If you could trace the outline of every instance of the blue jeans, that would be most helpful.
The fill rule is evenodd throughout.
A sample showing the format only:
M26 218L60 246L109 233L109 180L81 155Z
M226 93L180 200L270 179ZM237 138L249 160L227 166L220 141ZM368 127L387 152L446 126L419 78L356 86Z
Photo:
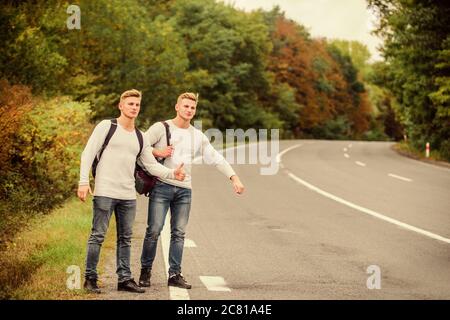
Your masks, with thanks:
M99 196L95 196L93 202L93 217L92 228L88 243L85 277L91 279L97 279L97 266L100 254L100 250L106 234L112 213L114 210L116 221L117 243L116 251L117 267L116 273L117 273L119 282L126 281L132 279L130 267L130 255L132 231L132 227L136 213L136 200L122 200Z
M171 234L169 254L169 275L176 274L181 272L181 266L184 244L185 232L188 221L191 204L191 189L174 186L158 181L157 182L151 193L148 210L148 224L143 245L141 260L141 264L142 268L151 268L156 254L158 238L163 228L168 209L170 208L171 214L170 224L171 230Z

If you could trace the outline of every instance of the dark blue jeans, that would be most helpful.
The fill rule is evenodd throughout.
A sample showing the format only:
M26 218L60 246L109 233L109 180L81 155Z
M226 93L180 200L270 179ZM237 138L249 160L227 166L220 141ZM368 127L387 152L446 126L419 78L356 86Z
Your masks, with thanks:
M114 210L116 221L117 243L116 253L118 282L129 281L132 277L130 267L130 255L132 231L132 227L136 213L136 200L122 200L99 196L95 196L93 202L93 217L92 228L88 243L85 277L91 279L97 279L97 266L100 254L100 250L106 234L112 213Z
M141 259L141 264L142 268L151 268L156 254L158 238L163 228L165 219L169 208L171 212L170 226L171 228L171 236L169 254L169 275L176 274L181 272L181 267L186 227L188 222L191 203L191 189L174 186L158 181L151 193L148 210L148 226L146 231Z

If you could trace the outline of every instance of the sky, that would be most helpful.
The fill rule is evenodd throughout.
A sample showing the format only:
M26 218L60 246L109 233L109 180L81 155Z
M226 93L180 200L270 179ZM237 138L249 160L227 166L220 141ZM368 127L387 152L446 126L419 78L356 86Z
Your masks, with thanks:
M277 4L285 13L286 17L306 26L313 37L321 37L360 41L367 46L372 55L371 61L376 61L382 59L377 49L381 45L381 41L375 36L370 33L373 28L373 22L376 21L374 16L367 7L366 0L223 0L228 4L234 4L235 8L241 9L248 11L260 8L267 10L271 9Z

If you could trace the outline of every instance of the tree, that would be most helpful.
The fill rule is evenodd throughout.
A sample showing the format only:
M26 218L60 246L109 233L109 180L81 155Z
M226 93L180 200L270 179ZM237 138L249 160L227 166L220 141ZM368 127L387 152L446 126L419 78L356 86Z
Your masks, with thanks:
M350 57L353 64L358 71L361 77L360 81L361 80L365 79L369 68L369 61L371 56L370 52L367 47L367 46L358 41L352 41L336 39L329 41L331 45L339 49L339 51L345 55Z
M299 122L294 130L297 134L310 135L317 137L331 137L336 130L327 130L333 123L340 124L349 123L348 129L343 129L348 138L353 137L359 137L368 127L367 115L372 112L365 93L364 86L357 78L357 71L350 58L342 53L337 47L330 45L323 39L311 39L305 28L294 22L285 18L283 14L275 10L270 13L267 20L275 24L272 33L273 50L271 54L269 69L275 74L277 81L287 84L295 90L297 103L302 107L298 109ZM348 128L345 124L341 128Z
M384 39L383 53L388 67L387 88L389 88L399 104L401 116L404 120L405 127L411 142L418 148L423 149L427 141L431 142L432 148L439 149L446 158L450 160L450 117L448 111L448 101L446 97L450 69L445 62L448 58L448 45L450 30L450 8L446 1L416 0L397 0L393 1L381 0L368 0L369 7L373 9L379 17L379 23L376 33Z

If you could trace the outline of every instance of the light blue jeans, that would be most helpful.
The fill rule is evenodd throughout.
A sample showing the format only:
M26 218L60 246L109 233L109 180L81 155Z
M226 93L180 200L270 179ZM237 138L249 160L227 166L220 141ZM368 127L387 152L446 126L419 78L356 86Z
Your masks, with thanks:
M91 279L97 279L97 266L99 259L101 247L107 231L112 213L114 210L116 221L117 243L116 253L118 282L122 282L132 279L130 268L130 259L132 228L136 213L136 200L123 200L99 196L95 196L93 200L93 217L92 228L88 243L85 277Z
M151 193L148 210L148 226L146 230L141 259L141 264L142 268L151 268L156 255L158 238L163 228L168 209L170 208L171 214L170 224L171 230L171 236L169 254L169 275L180 273L184 244L186 226L187 226L191 204L191 189L179 187L167 184L158 180Z

